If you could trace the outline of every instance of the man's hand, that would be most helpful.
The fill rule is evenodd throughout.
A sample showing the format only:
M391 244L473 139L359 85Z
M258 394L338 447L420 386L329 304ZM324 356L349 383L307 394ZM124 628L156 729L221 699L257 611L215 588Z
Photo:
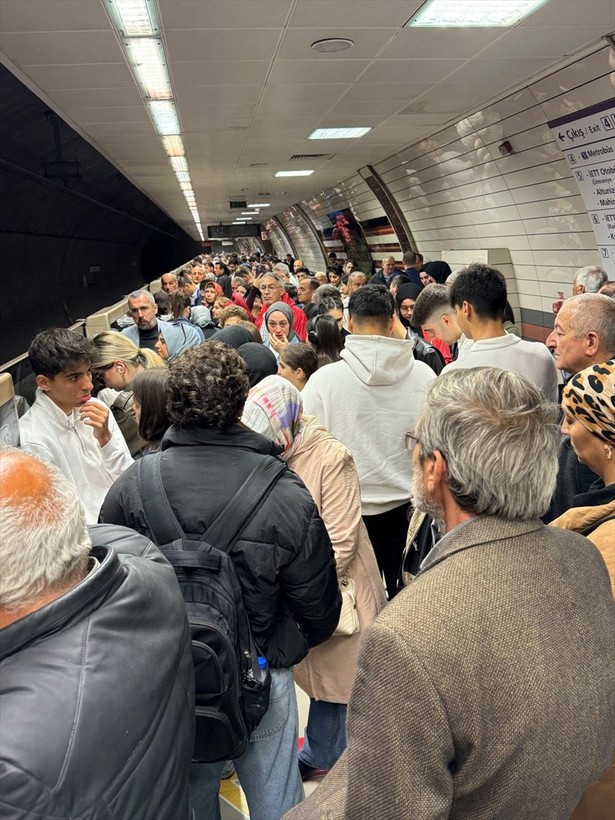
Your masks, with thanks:
M94 436L98 442L100 447L103 447L111 440L112 436L108 424L110 409L104 405L88 401L79 410L80 416L84 423L92 428Z

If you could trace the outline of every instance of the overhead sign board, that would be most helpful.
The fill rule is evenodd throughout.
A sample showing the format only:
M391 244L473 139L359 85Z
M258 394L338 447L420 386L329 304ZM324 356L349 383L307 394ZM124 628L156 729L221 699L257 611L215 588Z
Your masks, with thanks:
M615 98L548 122L549 126L575 177L592 225L603 266L611 279L615 278Z
M247 207L247 202L248 201L245 200L241 201L230 201L228 206L232 209L242 209Z

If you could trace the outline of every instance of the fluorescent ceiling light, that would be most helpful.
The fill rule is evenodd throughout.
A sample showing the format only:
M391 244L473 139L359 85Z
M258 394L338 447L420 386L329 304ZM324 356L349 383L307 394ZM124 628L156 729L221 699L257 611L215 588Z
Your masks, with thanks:
M181 131L174 102L168 101L152 101L147 104L156 129L160 136L178 135Z
M185 149L182 137L178 135L173 136L165 136L161 137L164 149L170 157L183 157L185 154Z
M270 207L270 203L252 203L247 206L247 207L252 208L263 208Z
M286 170L282 171L275 172L275 177L293 177L308 176L314 173L314 170Z
M360 138L373 129L370 127L341 127L339 128L320 128L313 131L307 138L313 140L320 139L351 139Z
M240 213L244 216L247 216L258 215L260 211L256 210L254 211L250 211L242 212Z
M179 183L186 182L191 182L190 174L189 173L184 171L180 171L175 173L177 179Z
M174 172L188 172L188 164L186 158L183 156L179 157L170 157L170 163L172 168Z
M146 97L153 100L171 99L172 95L171 83L167 68L162 39L134 38L124 42L130 63L135 73L137 81Z
M109 11L115 25L121 35L128 37L144 37L156 35L159 31L154 4L152 0L108 0Z
M235 220L233 224L247 224L247 221L245 220Z
M546 3L549 0L453 0L428 0L408 22L406 26L439 27L506 27L514 25Z

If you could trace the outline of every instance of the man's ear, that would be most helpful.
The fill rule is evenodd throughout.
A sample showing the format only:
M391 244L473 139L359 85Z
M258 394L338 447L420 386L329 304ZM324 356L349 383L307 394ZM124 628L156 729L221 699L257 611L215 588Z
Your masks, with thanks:
M439 450L436 450L429 454L424 464L424 478L427 489L432 494L440 492L442 485L447 483L448 479L448 470L446 461Z
M37 375L35 380L36 384L41 390L46 391L50 388L50 380L47 376L41 375Z
M470 321L473 315L473 307L468 301L464 301L462 305L462 312L466 320Z
M153 306L154 308L154 314L157 315L158 313L158 304L155 302Z

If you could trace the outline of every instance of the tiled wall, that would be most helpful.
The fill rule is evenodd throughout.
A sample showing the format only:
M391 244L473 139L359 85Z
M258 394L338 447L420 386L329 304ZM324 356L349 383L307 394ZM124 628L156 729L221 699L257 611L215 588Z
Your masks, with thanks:
M312 272L324 271L326 267L325 254L315 234L315 228L308 223L308 218L298 206L292 206L277 217L293 245L297 256Z
M509 286L514 280L527 336L542 338L541 328L552 327L552 305L560 291L569 296L575 270L584 265L601 264L595 240L582 198L565 159L547 125L547 121L615 96L615 55L607 46L600 49L500 100L373 166L400 208L424 258L453 260L461 253L467 262L468 252L501 249L509 253ZM366 184L357 175L303 204L319 227L332 203L341 208L346 202L361 218L382 209ZM507 139L515 150L510 156L501 156L497 147Z
M288 239L278 223L275 220L271 219L265 223L265 230L269 233L269 238L272 244L274 252L279 259L283 259L289 253L294 257L295 253Z

